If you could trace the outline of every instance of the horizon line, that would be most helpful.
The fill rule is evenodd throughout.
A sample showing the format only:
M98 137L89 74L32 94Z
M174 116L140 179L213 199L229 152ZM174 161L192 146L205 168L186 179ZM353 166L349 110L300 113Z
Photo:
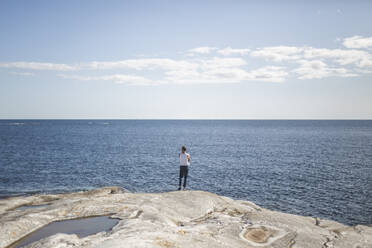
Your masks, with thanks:
M204 120L217 120L215 121L222 120L220 121L227 120L247 120L256 121L254 120L260 121L264 120L281 121L281 120L286 121L323 121L348 121L346 120L355 121L372 121L372 118L342 118L338 119L334 118L0 118L0 121L15 120L149 120L149 121L153 120L157 120L161 121L163 120L176 121L199 120L203 121Z

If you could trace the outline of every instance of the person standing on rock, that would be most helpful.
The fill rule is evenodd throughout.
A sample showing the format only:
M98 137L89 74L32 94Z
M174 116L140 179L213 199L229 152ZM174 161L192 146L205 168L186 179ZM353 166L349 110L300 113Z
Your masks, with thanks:
M183 189L184 190L186 190L186 184L188 173L188 167L190 164L191 158L189 154L185 152L187 150L186 146L182 146L181 152L179 155L180 165L179 182L179 186L178 190L181 190L182 178L184 178Z

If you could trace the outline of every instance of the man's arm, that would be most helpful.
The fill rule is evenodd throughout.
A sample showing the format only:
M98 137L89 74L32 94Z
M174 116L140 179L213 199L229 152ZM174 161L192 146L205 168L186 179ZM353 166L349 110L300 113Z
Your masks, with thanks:
M188 162L192 161L191 160L191 159L190 155L187 155Z

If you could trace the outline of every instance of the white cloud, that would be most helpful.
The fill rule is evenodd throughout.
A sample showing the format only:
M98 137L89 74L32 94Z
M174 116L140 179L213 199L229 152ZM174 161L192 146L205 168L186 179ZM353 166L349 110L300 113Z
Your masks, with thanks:
M356 69L356 72L364 74L372 74L372 70L370 69Z
M139 76L132 75L118 74L99 76L89 76L71 75L61 74L58 76L68 79L73 79L83 81L112 81L119 84L140 85L155 85L162 84L160 83L162 82L149 79Z
M298 79L319 79L327 77L335 76L342 77L350 77L357 76L357 75L348 71L347 69L343 68L330 68L327 64L320 60L302 60L298 62L300 63L300 67L297 68L292 71L299 75Z
M364 68L371 68L372 70L372 55L369 55L369 56L362 59L359 63L359 67Z
M233 83L240 82L244 80L241 76L237 76L237 72L245 72L241 67L247 64L246 61L240 58L223 58L215 57L210 59L203 59L193 60L194 64L195 63L199 65L195 68L186 68L179 70L172 70L165 72L165 80L169 83L183 84L206 83Z
M216 70L212 70L204 72L206 76L211 77L215 81L239 82L250 81L255 81L278 82L283 82L288 74L284 67L270 66L267 66L248 71L243 69L237 68L223 68Z
M196 60L200 66L197 67L206 70L217 69L221 68L225 68L238 67L246 65L247 63L244 59L240 58L223 58L215 57L211 59Z
M251 56L256 57L265 58L263 59L272 60L278 62L280 62L288 60L296 60L301 58L300 54L303 50L304 49L300 47L288 46L277 46L273 47L266 47L258 49L252 52L251 51Z
M69 71L76 70L79 68L76 66L64 64L47 63L31 62L12 62L10 63L0 63L0 68L14 68L25 69L40 70L44 70L63 71Z
M96 69L100 70L113 69L121 69L150 70L160 69L165 70L173 70L183 68L196 68L198 65L189 61L181 60L176 60L165 58L148 58L146 59L133 59L117 61L101 61L103 62L95 61L84 64L83 67L87 69Z
M20 72L10 71L12 72L8 72L13 75L26 76L33 76L36 74L29 72Z
M182 59L164 58L145 58L127 59L115 61L94 61L82 63L70 64L30 62L18 62L0 63L0 68L18 69L10 73L19 75L30 76L32 72L23 72L19 69L29 70L78 71L75 75L67 74L58 75L65 78L83 81L110 81L118 83L138 85L181 84L210 83L234 83L252 81L283 82L288 78L311 79L318 79L328 77L350 77L370 73L372 69L372 53L368 50L361 50L356 48L366 48L371 47L368 42L371 38L365 38L358 36L343 39L344 45L349 48L340 49L318 48L307 46L274 46L258 48L253 50L246 48L235 49L228 47L221 49L214 47L199 47L185 51L192 54L212 54L208 56L183 57ZM260 68L250 69L255 63L254 58L262 58L266 61L259 61L260 64L264 63ZM243 56L249 54L249 57L239 57L235 55ZM82 76L92 74L96 76ZM106 70L105 75L101 74Z
M239 68L221 68L217 69L214 69L205 71L204 74L204 75L209 77L216 81L221 80L225 80L233 82L239 82L245 80L247 76L247 72L243 69Z
M364 48L372 48L372 37L367 37L365 38L361 36L352 36L354 37L349 37L344 39L343 44L345 47L350 48L359 48L357 49Z
M316 58L321 59L332 59L334 60L341 65L345 65L354 63L355 64L359 66L360 66L360 61L367 58L369 55L367 52L359 50L355 50L333 49L319 48L306 47L304 50L303 58L308 59L312 59Z
M236 54L237 55L243 55L241 56L249 54L250 50L251 49L234 49L230 47L226 47L226 48L218 50L217 53L222 54L220 55L228 56Z
M166 73L166 78L165 76L166 82L167 82L171 84L208 84L229 83L235 83L239 82L239 79L233 76L227 77L223 77L215 75L210 71L196 72L198 71L182 71L181 73L177 71L172 71L174 72L170 72ZM228 70L230 69L226 69L224 70ZM232 70L231 67L230 70Z
M168 83L185 84L206 83L210 84L223 83L237 83L249 81L255 81L278 82L283 82L288 74L283 67L268 66L248 71L241 68L231 67L208 69L202 72L191 71L177 72L171 72L166 74L166 80Z
M191 49L190 49L187 51L189 56L194 56L196 54L208 54L215 50L219 49L215 47L211 47L205 46L203 47L199 47Z
M283 82L288 74L284 67L270 66L260 68L249 71L242 68L246 63L242 58L213 58L212 59L202 60L196 60L193 62L199 66L195 67L182 67L172 68L175 70L165 70L160 79L154 80L140 76L123 74L118 74L99 76L87 76L63 74L59 75L60 76L67 79L73 79L83 81L114 81L112 82L134 85L148 85L171 84L207 84L230 83L236 83L248 81L258 81Z
M327 60L331 63L336 63L343 66L347 65L361 67L361 68L372 67L372 56L369 52L355 49L332 49L324 48L302 47L296 47L278 46L276 47L267 47L261 48L251 52L251 56L256 57L263 58L270 61L279 62L292 62L297 63L302 60L321 60L323 61Z
M249 77L251 77L251 80L265 81L268 82L284 82L286 77L289 73L285 71L285 67L271 66L267 66L252 71L249 73Z

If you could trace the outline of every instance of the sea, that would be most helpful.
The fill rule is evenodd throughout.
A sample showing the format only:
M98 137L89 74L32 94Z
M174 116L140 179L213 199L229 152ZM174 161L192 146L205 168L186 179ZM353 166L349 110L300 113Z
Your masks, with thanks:
M372 121L366 120L0 120L0 198L23 195L68 192L92 189L105 186L119 186L134 192L164 192L178 190L179 154L182 146L186 145L191 157L187 189L192 190L202 190L233 198L251 201L265 208L284 212L334 220L349 225L363 224L372 225Z

